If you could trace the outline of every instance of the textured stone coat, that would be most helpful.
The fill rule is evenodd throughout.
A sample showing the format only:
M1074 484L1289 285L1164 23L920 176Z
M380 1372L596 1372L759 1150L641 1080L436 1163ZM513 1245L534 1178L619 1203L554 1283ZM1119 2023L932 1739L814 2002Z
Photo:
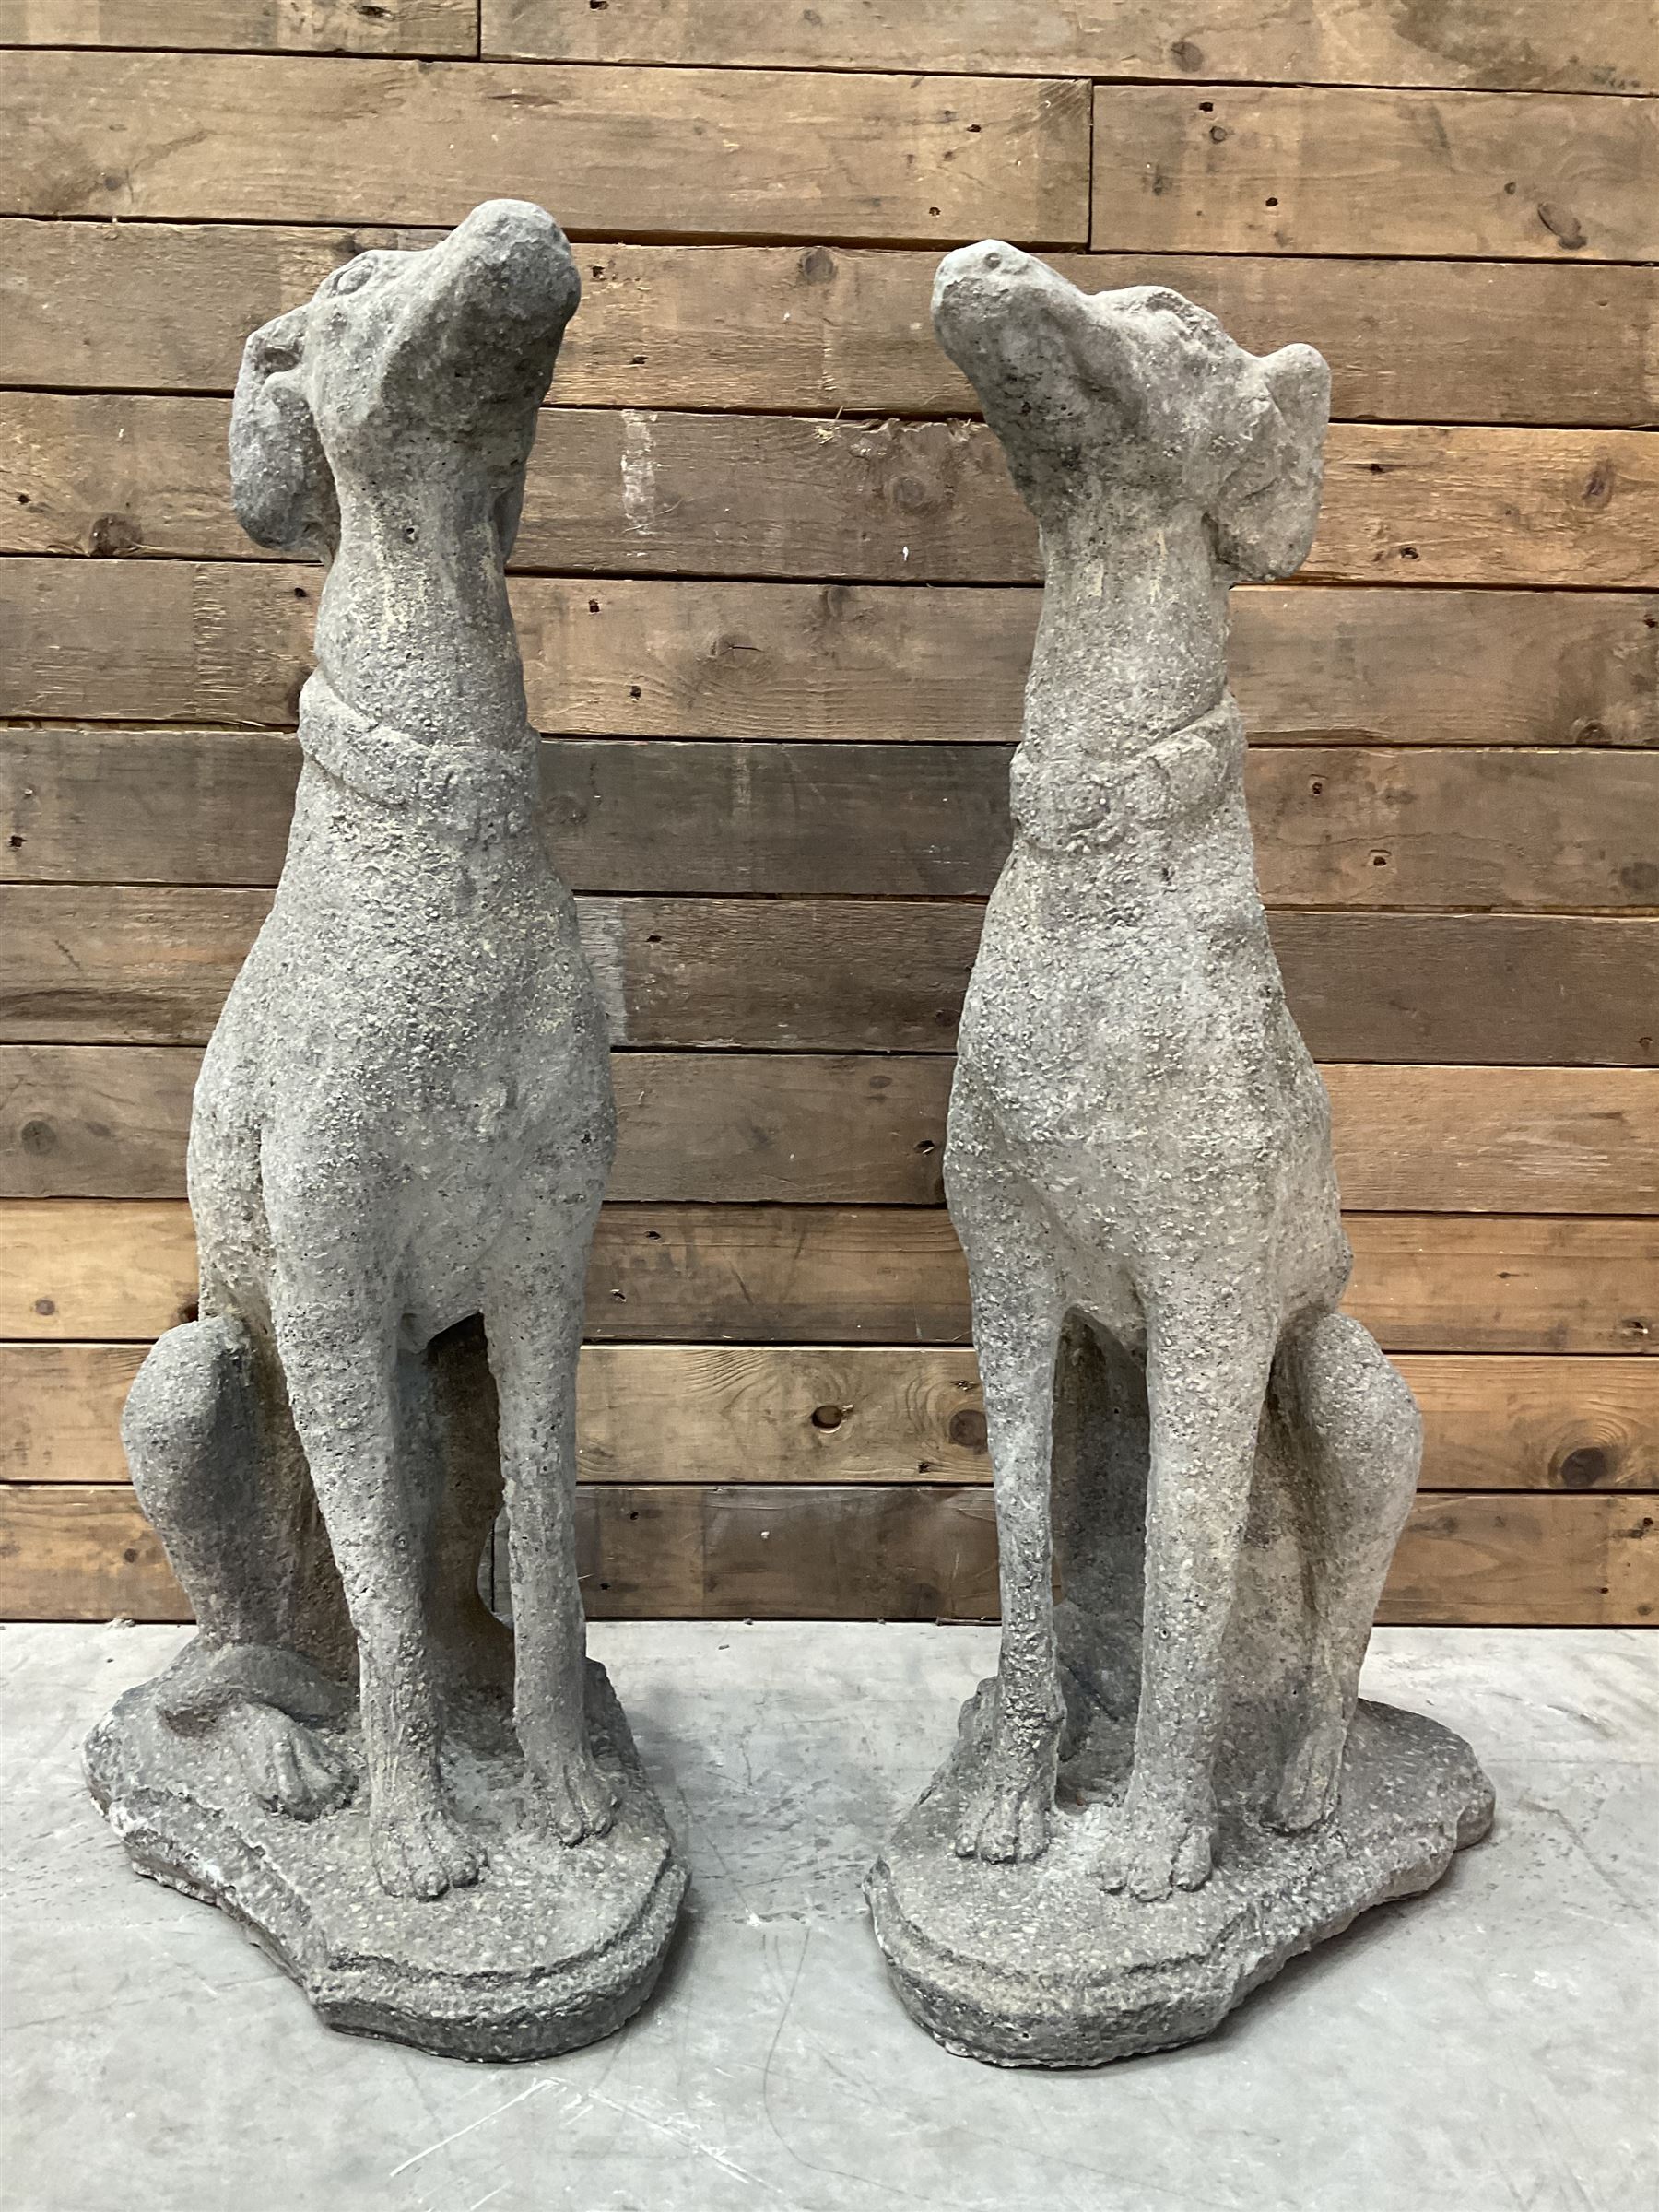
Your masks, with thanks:
M1139 1703L1135 1763L1111 1878L1147 1897L1204 1882L1213 1860L1215 1762L1228 1708L1227 1647L1251 1514L1292 1535L1307 1600L1282 1607L1275 1630L1287 1691L1275 1818L1300 1829L1329 1811L1372 1608L1417 1477L1419 1424L1406 1387L1361 1328L1334 1313L1349 1269L1331 1158L1329 1101L1287 1007L1257 889L1243 788L1244 731L1225 683L1225 599L1235 581L1284 575L1303 559L1316 521L1329 372L1308 347L1253 358L1201 309L1158 287L1087 296L1030 256L994 241L947 257L934 297L940 341L973 382L1041 531L1047 583L1011 786L1014 849L992 899L964 1012L945 1169L948 1199L969 1258L1002 1543L1005 1653L986 1775L963 1821L962 1849L997 1858L1041 1853L1047 1838L1064 1707L1049 1593L1055 1488L1074 1735L1094 1702Z
M567 893L536 829L539 739L529 724L504 576L539 406L581 285L561 231L536 207L490 202L429 252L364 253L248 343L231 426L237 512L262 545L325 558L314 674L300 698L302 771L281 884L206 1052L192 1121L188 1180L201 1251L201 1320L160 1343L133 1389L125 1431L135 1482L192 1599L203 1633L181 1665L179 1706L222 1711L265 1799L301 1817L329 1810L348 1784L309 1726L356 1653L375 1868L386 1890L429 1898L478 1875L481 1852L447 1810L438 1774L442 1692L506 1672L507 1639L476 1596L477 1564L505 1475L516 1606L518 1724L541 1818L569 1842L610 1824L613 1796L583 1735L582 1621L573 1559L574 1393L585 1260L615 1142L605 1021Z

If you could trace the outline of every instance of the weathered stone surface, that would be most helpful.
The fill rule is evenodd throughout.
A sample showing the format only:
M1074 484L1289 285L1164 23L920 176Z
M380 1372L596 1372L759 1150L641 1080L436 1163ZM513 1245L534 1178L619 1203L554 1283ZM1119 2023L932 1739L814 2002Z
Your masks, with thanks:
M687 1882L664 1817L638 1760L626 1719L601 1668L589 1663L588 1734L618 1805L608 1831L571 1852L526 1815L524 1765L505 1701L483 1694L461 1700L449 1715L444 1771L447 1797L489 1857L485 1879L433 1900L387 1896L375 1877L363 1795L324 1820L301 1822L254 1799L232 1742L222 1730L182 1740L170 1727L156 1682L129 1693L88 1740L86 1767L92 1790L141 1873L220 1906L285 1968L329 2025L465 2059L500 2061L548 2057L610 2034L648 1998L665 1959ZM355 1717L327 1735L328 1749L349 1777L363 1770L361 1730Z
M1101 1872L1112 1850L1112 1809L1128 1778L1130 1730L1106 1730L1062 1771L1051 1843L1041 1858L1000 1865L954 1853L955 1833L982 1768L991 1683L964 1708L961 1740L926 1794L900 1826L865 1883L876 1931L901 2001L938 2040L956 2052L1000 2065L1085 2067L1201 2038L1292 1958L1342 1930L1364 1909L1430 1888L1458 1849L1482 1839L1491 1824L1492 1794L1465 1744L1433 1722L1385 1706L1359 1703L1348 1735L1339 1806L1320 1827L1295 1836L1277 1832L1245 1809L1245 1793L1224 1785L1216 1867L1204 1886L1150 1903L1104 1889Z
M313 674L300 700L303 769L280 887L206 1054L192 1115L188 1182L201 1251L201 1317L161 1339L135 1381L123 1428L135 1487L191 1600L200 1635L162 1679L121 1707L94 1741L93 1771L140 1858L258 1925L327 2013L441 2049L558 2049L613 2026L650 1988L683 1886L641 1777L597 1759L583 1710L584 1628L574 1551L574 1405L585 1263L615 1142L606 1022L566 888L552 871L535 822L539 760L503 579L538 413L581 284L563 232L538 207L492 201L429 252L363 253L247 343L229 434L237 512L260 544L324 559ZM478 1597L479 1557L503 1493L510 1524L513 1637ZM445 1713L471 1715L470 1811L444 1785ZM523 1770L514 1780L481 1716L511 1678ZM480 1976L470 2029L465 1972L441 1930L470 1929ZM336 1958L359 1924L373 1935L343 1999ZM615 1944L578 1974L570 1944ZM524 1940L507 2000L492 1977ZM478 1883L467 1905L434 1901Z
M946 257L933 300L939 340L975 387L1042 535L1046 588L1011 784L1014 849L992 899L963 1015L944 1171L952 1217L967 1254L995 1489L1003 1626L998 1674L935 1798L903 1828L874 1888L877 1924L908 2003L942 2033L985 2056L1079 2064L1201 2032L1270 1965L1382 1898L1422 1884L1488 1817L1474 1761L1423 1763L1408 1733L1369 1730L1366 1776L1339 1783L1371 1620L1419 1470L1420 1421L1406 1384L1361 1326L1335 1312L1347 1277L1324 1087L1288 1011L1258 894L1242 785L1243 724L1225 685L1226 597L1235 582L1287 575L1306 557L1317 514L1330 377L1311 347L1250 356L1208 314L1158 287L1086 296L1030 256L994 241ZM1055 1842L1055 1774L1107 1722L1135 1746L1108 1807ZM994 1994L1032 1897L1053 1908L1039 1952L1065 2031L1016 1993L999 2030ZM1143 2023L1131 1973L1156 1972L1161 1946L1176 1981ZM1261 1938L1239 1938L1206 1886L1225 1877ZM1371 1808L1408 1806L1417 1783L1430 1796L1417 1827ZM964 1960L985 1969L976 1996L959 1983Z

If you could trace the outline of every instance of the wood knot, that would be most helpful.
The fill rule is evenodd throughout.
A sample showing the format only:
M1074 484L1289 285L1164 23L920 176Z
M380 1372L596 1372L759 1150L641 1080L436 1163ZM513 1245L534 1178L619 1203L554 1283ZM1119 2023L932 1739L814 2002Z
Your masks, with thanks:
M1583 1446L1571 1451L1561 1459L1556 1471L1562 1487L1571 1490L1583 1490L1595 1488L1610 1479L1614 1470L1611 1456L1605 1447L1598 1446Z
M1606 507L1610 501L1614 486L1614 470L1610 460L1603 455L1595 461L1584 484L1583 498L1586 505L1598 510Z
M109 513L97 518L88 535L88 548L90 554L100 557L117 557L133 551L142 544L142 528L128 516L119 513Z
M987 1427L984 1414L977 1408L961 1408L953 1414L947 1425L947 1435L951 1443L963 1451L984 1452L987 1444Z
M1571 210L1551 203L1539 203L1536 210L1538 218L1565 251L1579 251L1587 244L1586 237L1576 216Z

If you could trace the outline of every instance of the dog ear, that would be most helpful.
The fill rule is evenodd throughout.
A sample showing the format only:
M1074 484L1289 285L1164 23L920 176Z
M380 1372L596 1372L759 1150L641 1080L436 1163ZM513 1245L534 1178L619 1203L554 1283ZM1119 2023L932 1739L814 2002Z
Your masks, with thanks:
M300 374L306 335L307 310L301 307L262 326L247 339L234 396L229 438L232 496L238 517L254 542L276 550L308 553L327 561L338 544L338 510L335 484Z
M1248 580L1261 582L1290 574L1304 561L1314 536L1322 486L1324 441L1329 414L1330 370L1322 356L1310 347L1294 343L1259 360L1267 397L1242 460L1228 477L1211 510L1210 518L1219 557Z

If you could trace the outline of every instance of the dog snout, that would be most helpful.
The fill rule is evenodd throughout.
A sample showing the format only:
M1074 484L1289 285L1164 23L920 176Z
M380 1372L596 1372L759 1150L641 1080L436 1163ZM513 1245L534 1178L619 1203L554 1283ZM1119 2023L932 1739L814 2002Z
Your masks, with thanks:
M462 308L522 327L526 324L563 327L581 299L580 276L563 230L551 216L533 203L505 199L487 202L477 207L436 251L434 294Z
M933 302L935 320L958 321L992 308L997 300L1026 278L1037 265L1027 253L1001 241L990 240L953 251L943 258L936 272Z

